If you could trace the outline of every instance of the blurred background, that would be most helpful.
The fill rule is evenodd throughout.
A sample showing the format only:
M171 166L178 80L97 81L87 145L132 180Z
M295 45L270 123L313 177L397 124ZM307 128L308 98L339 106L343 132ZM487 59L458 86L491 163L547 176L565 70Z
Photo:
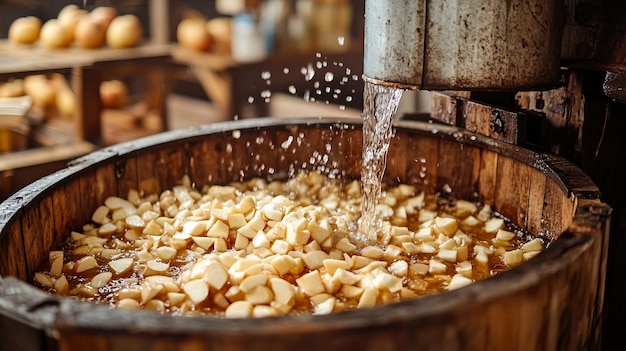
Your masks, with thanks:
M362 79L364 0L201 0L171 1L162 0L86 1L0 0L0 200L32 181L65 166L67 161L101 147L168 130L242 118L291 116L343 116L360 117L363 105L363 83ZM426 93L409 92L405 94L400 109L401 113L428 113L430 101ZM139 40L123 47L108 41L130 36L135 31L139 31ZM125 21L113 29L112 18L130 17L140 25L135 29ZM87 19L113 17L99 27ZM29 40L28 35L34 24L38 37Z

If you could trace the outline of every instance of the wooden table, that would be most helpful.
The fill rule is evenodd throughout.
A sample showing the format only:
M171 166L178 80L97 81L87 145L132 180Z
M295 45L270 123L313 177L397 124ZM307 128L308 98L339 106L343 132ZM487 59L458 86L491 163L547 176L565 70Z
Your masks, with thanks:
M195 52L176 45L172 45L171 52L174 62L187 66L199 81L209 98L219 106L225 118L246 117L246 111L252 108L252 116L266 116L267 110L266 97L271 98L271 92L282 92L340 105L362 106L363 83L361 78L363 63L363 55L362 48L352 47L340 52L321 54L314 52L299 52L275 54L262 61L246 63L238 62L228 55ZM316 71L312 79L307 79L303 73L303 69Z

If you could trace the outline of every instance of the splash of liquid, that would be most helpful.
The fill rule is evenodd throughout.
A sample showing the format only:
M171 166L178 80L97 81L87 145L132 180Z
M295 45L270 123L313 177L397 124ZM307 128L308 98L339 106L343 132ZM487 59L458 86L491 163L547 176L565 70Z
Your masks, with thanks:
M386 166L388 150L393 132L392 123L404 90L395 88L383 86L366 82L364 87L363 136L363 163L361 172L362 190L361 216L359 220L359 232L367 241L372 242L377 241L382 221L377 217L376 209L381 192L381 186Z

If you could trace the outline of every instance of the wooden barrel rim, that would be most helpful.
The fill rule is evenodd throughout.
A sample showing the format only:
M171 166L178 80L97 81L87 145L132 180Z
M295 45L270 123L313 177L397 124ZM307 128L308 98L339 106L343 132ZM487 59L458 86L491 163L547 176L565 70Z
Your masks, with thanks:
M522 290L540 282L542 275L557 271L576 259L575 255L564 255L585 246L590 239L589 230L572 226L545 251L530 261L498 276L475 283L461 289L379 307L350 311L324 316L304 315L276 317L263 320L253 319L233 320L211 317L180 317L156 314L148 311L127 311L61 297L51 296L29 284L11 277L0 277L0 313L9 313L15 318L26 321L53 334L56 328L90 330L94 332L108 331L114 333L122 331L131 333L142 332L168 335L189 334L227 334L231 333L251 335L297 333L307 334L327 330L341 330L372 327L432 318L445 318L446 311L463 308L468 303L479 304L514 291ZM3 210L0 214L0 242L3 238L4 230L12 221L19 220L21 212L51 192L55 187L105 162L114 162L118 157L189 143L210 134L231 133L236 130L281 128L317 125L343 125L350 128L360 128L360 120L337 118L297 118L275 119L270 118L221 123L185 130L172 131L103 149L69 163L68 168L37 181L13 195L2 204ZM574 197L588 200L595 209L595 221L602 222L610 213L610 208L599 201L600 192L592 181L577 168L558 157L540 154L452 127L416 122L397 122L396 127L410 129L412 133L427 134L495 151L505 156L540 166L539 170ZM175 323L184 319L184 323Z

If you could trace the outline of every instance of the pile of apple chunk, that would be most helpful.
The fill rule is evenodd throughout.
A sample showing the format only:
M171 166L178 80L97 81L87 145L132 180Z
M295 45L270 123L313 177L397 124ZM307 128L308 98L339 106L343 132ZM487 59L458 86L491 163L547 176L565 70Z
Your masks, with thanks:
M299 313L327 314L348 309L369 307L413 298L440 291L458 288L515 266L533 257L545 248L541 239L524 240L520 234L506 228L506 221L493 213L489 207L462 200L447 202L433 195L426 195L409 185L387 186L377 208L378 215L382 221L378 243L368 243L362 234L354 233L360 213L361 192L358 180L346 183L311 171L286 181L267 182L258 178L237 184L207 186L201 191L194 189L186 182L162 193L143 197L138 191L131 190L126 198L110 197L92 214L92 223L85 225L80 232L72 232L63 248L50 252L49 266L34 275L34 282L49 292L128 309L146 309L182 315L215 315L230 318L263 317Z

